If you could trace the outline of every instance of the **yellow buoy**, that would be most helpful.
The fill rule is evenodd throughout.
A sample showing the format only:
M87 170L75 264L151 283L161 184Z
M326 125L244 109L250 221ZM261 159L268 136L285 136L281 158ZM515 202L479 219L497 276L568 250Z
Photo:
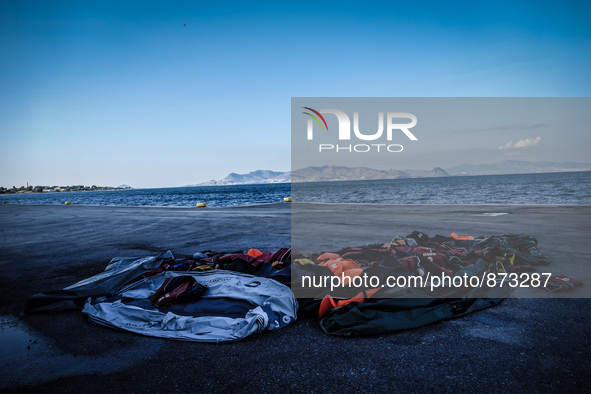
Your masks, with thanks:
M72 205L72 202L71 201L67 201L66 200L65 205Z
M196 207L206 207L206 203L204 202L200 202L196 204Z
M284 202L292 202L292 198L290 197L286 197L282 200L284 200Z

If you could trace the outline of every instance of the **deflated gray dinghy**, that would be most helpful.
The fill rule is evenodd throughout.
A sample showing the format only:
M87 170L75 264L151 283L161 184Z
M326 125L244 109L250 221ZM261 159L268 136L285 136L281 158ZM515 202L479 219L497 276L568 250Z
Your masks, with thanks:
M238 340L263 330L276 330L290 324L296 320L297 302L289 288L275 280L229 271L215 270L206 272L166 272L141 280L120 290L112 297L89 298L84 307L83 311L93 323L155 337L202 342L217 342ZM160 307L151 303L150 298L162 285L167 278L173 278L179 276L191 276L200 284L208 287L204 295L197 300L184 303L179 303L166 307Z

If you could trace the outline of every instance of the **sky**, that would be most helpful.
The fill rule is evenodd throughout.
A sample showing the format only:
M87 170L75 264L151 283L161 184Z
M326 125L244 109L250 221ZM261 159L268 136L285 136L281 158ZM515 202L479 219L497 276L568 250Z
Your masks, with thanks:
M0 186L43 185L92 185L146 187L180 186L224 177L231 172L245 173L257 169L290 170L291 97L588 97L591 90L591 3L581 1L409 2L343 2L272 2L30 1L0 2ZM580 141L548 155L547 139L534 128L495 142L495 151L528 149L530 160L584 160ZM453 146L440 146L441 166L460 164L470 157L457 157ZM468 162L491 161L496 158L476 155ZM467 140L460 149L471 150ZM534 153L546 146L545 155ZM485 130L475 134L498 133Z

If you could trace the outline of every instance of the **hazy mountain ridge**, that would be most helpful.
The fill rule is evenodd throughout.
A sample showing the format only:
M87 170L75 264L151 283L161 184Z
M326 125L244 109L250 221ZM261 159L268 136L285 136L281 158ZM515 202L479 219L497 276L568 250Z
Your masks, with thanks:
M403 172L407 174L412 178L431 177L439 177L450 176L449 172L439 167L435 167L434 169L428 170L406 169Z
M437 177L472 175L488 175L511 174L557 172L584 171L591 171L591 163L569 162L534 162L515 160L506 160L501 162L485 164L463 164L451 167L446 170L440 167L436 167L430 170L414 169L396 170L398 169L381 170L364 167L328 166L308 167L296 170L292 172L286 171L257 170L246 174L231 173L222 180L212 180L189 186L208 186L295 182L334 181L351 180L368 180Z
M291 182L291 172L288 171L284 172L280 172L268 170L258 170L245 174L231 173L221 180L211 180L190 186L207 186L230 185L248 184L271 183L282 183Z
M192 186L207 186L230 185L249 184L272 183L297 182L332 181L347 180L367 180L392 179L422 177L430 177L449 176L446 171L438 167L428 170L408 170L402 171L394 169L386 170L381 170L364 167L326 166L319 167L307 167L293 171L279 172L267 170L259 170L244 174L231 173L222 180L212 180Z
M250 182L248 183L265 182L289 182L290 178L290 172L280 172L268 170L256 170L258 171L253 171L247 174L242 174L232 173L227 176L219 182L228 183L243 183Z

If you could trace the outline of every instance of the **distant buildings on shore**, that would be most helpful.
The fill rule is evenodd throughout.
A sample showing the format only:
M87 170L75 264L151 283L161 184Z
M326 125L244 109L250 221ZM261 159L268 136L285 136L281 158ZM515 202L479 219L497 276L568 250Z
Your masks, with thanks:
M28 186L22 186L18 188L14 186L12 188L8 188L0 187L0 194L8 194L31 193L48 193L61 192L84 191L114 190L120 190L131 189L131 187L126 185L122 185L117 187L105 186L98 186L94 185L90 186L79 185L61 186L34 186L30 185Z

